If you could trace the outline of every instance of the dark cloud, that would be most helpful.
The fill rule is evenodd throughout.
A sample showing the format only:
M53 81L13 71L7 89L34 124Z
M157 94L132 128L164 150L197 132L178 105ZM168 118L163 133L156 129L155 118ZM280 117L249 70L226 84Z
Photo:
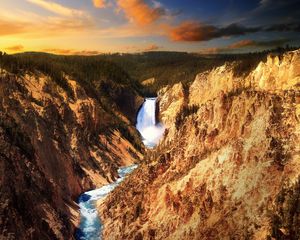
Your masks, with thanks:
M282 46L290 42L290 39L279 39L263 41L257 41L249 39L245 39L247 40L242 40L231 44L225 47L222 47L208 48L201 50L201 53L208 54L212 54L223 53L227 52L228 53L247 48L265 48L265 49L269 48L273 48Z
M216 36L218 37L229 36L233 36L244 35L244 34L257 32L262 30L262 28L260 27L248 27L237 24L232 24L223 28L218 29Z
M237 36L260 31L262 29L259 27L247 27L240 25L236 24L232 24L222 28L215 27L217 26L203 24L195 22L184 22L178 26L170 29L169 36L173 41L207 41L216 38L224 37Z
M231 49L238 49L248 47L277 47L282 46L286 44L292 40L288 39L276 39L274 40L261 41L247 40L243 40L236 43L234 43L228 46Z
M203 24L196 22L188 21L182 23L179 25L170 29L168 33L169 38L174 41L184 41L188 42L199 41L207 41L212 39L224 37L239 36L251 33L262 32L278 32L276 31L283 32L300 32L300 22L292 22L284 24L276 24L268 26L249 27L241 25L236 23L223 27L218 27L213 25Z
M275 47L282 46L286 44L292 40L289 39L276 39L278 40L262 41L256 41L256 46L267 47Z
M291 22L293 23L279 24L275 24L265 28L266 31L271 31L288 32L300 32L300 23L299 23Z
M300 13L299 8L300 0L261 0L257 7L248 13L244 15L245 17L244 24L253 24L263 26L271 26L276 24L279 25L288 25L293 22L299 23L300 19Z

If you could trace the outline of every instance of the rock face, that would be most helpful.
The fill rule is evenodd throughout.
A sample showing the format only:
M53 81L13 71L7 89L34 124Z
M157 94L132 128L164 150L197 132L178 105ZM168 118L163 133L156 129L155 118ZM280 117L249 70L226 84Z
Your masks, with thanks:
M0 201L0 239L72 239L74 231L79 219L76 199L82 192L116 180L118 167L132 164L139 161L141 154L124 136L122 131L117 130L116 118L125 126L128 132L126 137L135 133L134 127L121 111L114 110L108 111L104 109L98 99L89 97L82 86L74 80L67 78L75 97L71 100L65 91L58 86L51 78L38 72L19 76L9 73L2 69L0 77L0 181L1 188Z
M147 79L143 81L142 80L142 85L148 86L146 85L151 85L155 82L155 78L150 78L148 79Z
M282 239L297 239L289 225L281 225L279 231L270 218L279 194L284 186L295 183L300 174L300 49L280 56L270 56L265 63L261 62L248 76L235 77L232 65L225 65L198 75L190 87L184 87L180 84L164 89L160 93L160 117L167 127L163 140L155 150L147 152L145 159L147 163L143 164L101 204L100 209L104 227L104 239L256 239L266 239L268 235L275 237L281 234ZM294 220L299 218L299 211L295 211Z

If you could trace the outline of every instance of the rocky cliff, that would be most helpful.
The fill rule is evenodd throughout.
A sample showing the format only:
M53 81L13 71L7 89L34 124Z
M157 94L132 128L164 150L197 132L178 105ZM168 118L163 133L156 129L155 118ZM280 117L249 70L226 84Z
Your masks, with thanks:
M190 86L179 84L161 90L159 94L160 118L166 125L166 132L160 144L152 151L148 150L145 157L146 163L142 164L132 175L99 205L104 226L104 239L266 239L272 237L276 239L299 239L300 220L299 205L300 184L298 180L300 167L300 50L277 56L269 56L265 62L261 62L248 74L237 75L235 71L237 63L226 64L211 71L199 74Z
M130 107L123 105L118 108L105 109L99 99L88 94L85 87L77 81L69 76L64 76L70 88L68 93L49 76L38 71L32 72L28 71L24 74L13 74L1 68L0 83L0 183L1 188L0 201L0 239L72 239L74 231L79 219L76 200L82 192L116 180L118 167L140 162L141 152L133 144L133 136L137 135L131 121L124 113ZM131 99L140 99L137 94L131 91ZM130 108L139 104L131 102Z

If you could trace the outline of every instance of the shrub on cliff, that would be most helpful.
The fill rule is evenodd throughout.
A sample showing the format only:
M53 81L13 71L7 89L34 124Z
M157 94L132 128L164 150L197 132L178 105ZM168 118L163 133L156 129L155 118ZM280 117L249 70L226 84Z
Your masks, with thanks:
M272 237L276 239L283 240L287 239L292 240L296 240L300 239L300 176L297 181L293 185L289 186L290 185L285 185L277 196L274 208L270 215L271 225L271 233L269 237Z
M175 123L175 125L177 129L178 130L183 122L184 122L184 119L190 115L197 113L197 112L199 108L200 107L196 105L192 105L190 106L187 105L185 106L180 110L176 116Z
M29 136L25 134L25 133L16 123L14 119L6 115L1 113L0 116L0 127L4 132L8 138L10 143L11 143L19 148L25 156L32 159L34 155L34 149L31 143ZM0 153L2 149L0 146Z

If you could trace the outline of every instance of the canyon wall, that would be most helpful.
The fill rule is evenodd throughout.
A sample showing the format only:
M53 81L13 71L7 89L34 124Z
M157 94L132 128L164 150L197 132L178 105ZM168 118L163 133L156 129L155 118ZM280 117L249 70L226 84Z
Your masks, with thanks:
M199 74L190 86L179 84L162 89L159 94L160 118L166 127L164 137L155 150L147 150L144 163L110 195L98 205L104 225L103 239L265 239L270 236L279 239L298 239L300 226L298 206L299 202L300 144L300 50L277 56L269 56L266 62L261 62L249 74L237 75L234 70L235 63L226 64L211 71Z
M0 73L0 182L1 189L0 200L0 239L72 239L76 225L78 225L79 216L76 198L83 192L113 181L117 178L117 171L118 167L140 162L142 148L137 150L140 139L135 139L138 143L133 146L133 136L138 136L132 122L124 114L122 110L130 107L123 105L118 108L105 109L99 99L89 96L83 86L69 76L65 76L66 80L71 88L73 97L58 85L49 76L37 71L21 75L13 74L1 68ZM135 112L142 99L128 88L127 96L131 92L130 108L136 105Z

